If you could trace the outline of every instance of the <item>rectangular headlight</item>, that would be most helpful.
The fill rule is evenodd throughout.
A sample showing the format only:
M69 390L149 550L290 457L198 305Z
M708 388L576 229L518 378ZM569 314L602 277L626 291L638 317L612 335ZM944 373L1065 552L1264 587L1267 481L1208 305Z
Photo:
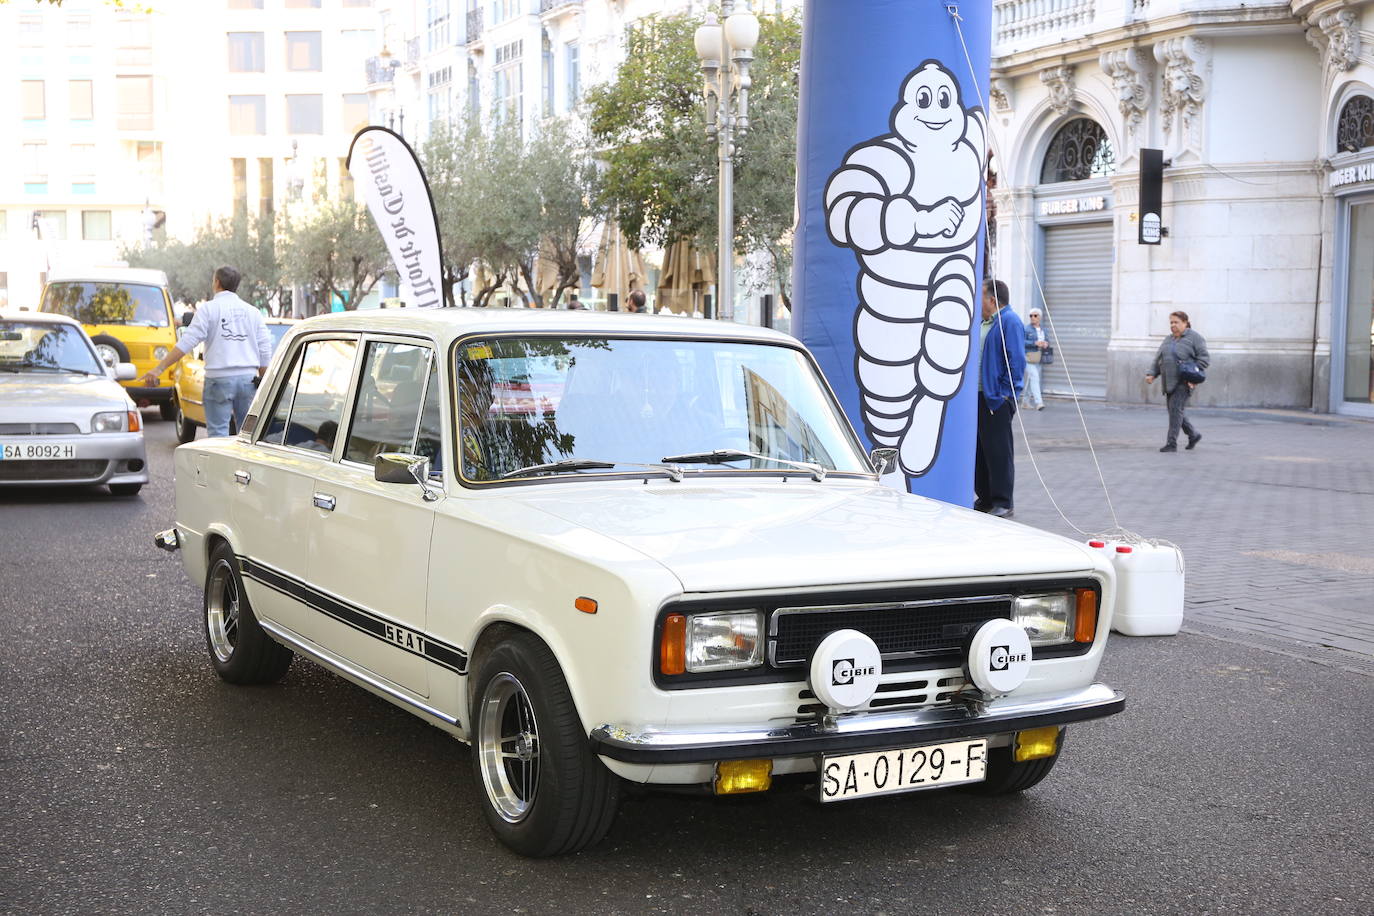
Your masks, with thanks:
M126 417L124 411L111 411L93 414L91 428L93 433L120 432L124 431Z
M751 610L739 612L699 614L688 616L686 626L686 671L695 673L748 668L761 665L763 659L762 616L760 612Z
M1051 646L1073 642L1076 613L1076 597L1074 591L1059 591L1053 593L1018 596L1014 601L1013 620L1025 629L1033 646Z

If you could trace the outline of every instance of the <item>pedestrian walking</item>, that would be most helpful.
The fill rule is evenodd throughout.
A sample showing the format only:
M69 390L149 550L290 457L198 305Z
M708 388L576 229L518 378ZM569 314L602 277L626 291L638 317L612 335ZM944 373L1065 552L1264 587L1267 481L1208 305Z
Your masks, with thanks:
M1044 406L1041 388L1041 368L1042 360L1049 345L1044 330L1041 326L1041 309L1032 307L1027 314L1029 323L1025 330L1025 351L1026 361L1024 406L1033 406L1038 410L1043 410Z
M235 295L241 280L238 269L226 265L215 270L212 277L213 298L195 311L194 316L177 343L155 368L141 378L145 385L156 388L159 376L203 341L205 345L205 377L203 398L208 436L228 436L231 417L242 427L254 395L256 382L267 369L273 350L272 339L260 311Z
M1024 384L1026 331L1020 319L1009 306L1009 291L1004 281L988 279L983 284L977 439L974 482L975 498L974 508L997 517L1011 517L1013 513L1014 465L1012 419Z
M1176 310L1169 315L1170 336L1164 340L1156 354L1150 373L1145 376L1146 383L1152 383L1156 377L1161 377L1166 395L1169 420L1166 444L1160 448L1160 452L1177 452L1177 436L1181 428L1187 437L1186 449L1192 450L1203 437L1185 415L1185 408L1192 391L1202 380L1202 371L1208 369L1210 357L1204 338L1192 328L1187 313Z

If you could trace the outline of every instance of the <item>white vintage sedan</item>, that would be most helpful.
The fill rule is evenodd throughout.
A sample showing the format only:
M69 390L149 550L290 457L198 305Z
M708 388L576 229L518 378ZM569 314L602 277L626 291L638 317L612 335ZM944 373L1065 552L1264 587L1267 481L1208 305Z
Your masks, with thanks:
M881 486L875 468L891 456L865 454L810 355L793 339L771 331L665 318L560 312L450 309L338 314L302 322L283 343L239 436L185 444L176 450L176 526L156 536L204 587L204 626L211 664L223 679L241 684L277 681L299 653L471 744L473 773L489 824L501 840L526 856L578 851L606 834L624 782L738 794L793 781L824 803L958 785L986 793L1021 792L1043 779L1059 757L1065 725L1121 711L1123 696L1094 680L1110 625L1115 577L1099 553L1060 537Z
M107 485L114 496L134 496L149 479L140 413L117 380L134 378L135 368L130 362L106 366L81 324L64 316L24 311L0 312L0 486Z

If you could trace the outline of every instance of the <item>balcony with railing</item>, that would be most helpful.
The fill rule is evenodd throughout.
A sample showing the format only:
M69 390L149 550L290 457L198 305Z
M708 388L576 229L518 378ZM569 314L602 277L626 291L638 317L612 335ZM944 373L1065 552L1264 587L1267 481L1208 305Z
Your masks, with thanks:
M1204 12L1217 6L1212 0L994 0L992 55L994 59L1134 26L1147 25L1150 21L1195 11ZM1287 9L1290 0L1248 0L1242 5L1251 11L1262 8Z
M394 80L395 67L393 65L394 58L388 57L373 56L366 59L365 64L366 81L369 88L390 85Z
M472 44L480 41L483 33L484 25L483 8L479 8L467 11L466 20L466 44Z
M552 13L556 14L547 18L556 19L560 14L573 12L583 5L583 0L539 0L539 12L541 16Z

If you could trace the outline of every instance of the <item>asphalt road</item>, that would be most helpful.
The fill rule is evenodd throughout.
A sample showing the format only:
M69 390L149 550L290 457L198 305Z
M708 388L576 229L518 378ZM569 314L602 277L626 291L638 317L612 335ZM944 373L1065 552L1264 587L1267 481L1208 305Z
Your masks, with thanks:
M297 661L281 685L249 689L226 686L209 669L199 622L200 592L173 557L153 548L150 535L172 521L171 427L146 411L153 482L135 499L112 499L104 491L0 493L0 911L7 913L772 913L1373 913L1374 677L1195 633L1162 639L1113 639L1101 677L1130 696L1124 715L1071 728L1065 754L1051 778L1021 797L987 800L949 790L823 808L793 792L728 801L664 795L629 796L606 842L582 854L554 861L526 861L498 846L480 819L465 746L308 662Z

